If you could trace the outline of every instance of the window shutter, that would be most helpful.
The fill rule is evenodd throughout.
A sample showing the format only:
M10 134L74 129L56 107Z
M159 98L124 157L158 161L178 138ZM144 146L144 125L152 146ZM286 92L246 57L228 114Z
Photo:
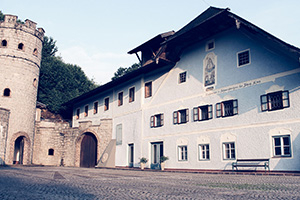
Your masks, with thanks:
M261 111L264 112L262 111L267 111L268 109L268 100L267 95L261 95Z
M212 105L208 105L208 119L212 119Z
M194 121L198 121L199 120L198 115L199 117L198 112L199 112L198 109L200 108L196 107L194 108L193 109L193 119Z
M163 126L164 124L164 114L160 114L161 119L161 123L160 126Z
M190 121L189 120L189 109L186 109L186 122Z
M150 121L150 127L153 128L154 126L154 116L151 116Z
M238 113L238 100L236 99L234 100L233 101L233 115L237 115Z
M222 116L222 108L221 103L217 103L216 106L216 117L218 118Z
M282 94L282 100L283 108L286 108L290 106L289 103L289 91L283 91Z
M177 124L178 122L178 113L179 112L175 111L173 113L173 124Z

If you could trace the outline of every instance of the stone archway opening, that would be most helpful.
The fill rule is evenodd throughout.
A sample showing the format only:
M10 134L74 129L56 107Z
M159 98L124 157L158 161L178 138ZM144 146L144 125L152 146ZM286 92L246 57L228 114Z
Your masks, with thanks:
M91 132L85 132L81 141L80 148L80 167L86 167L88 168L95 167L97 163L97 146L98 144L97 139L94 134L90 133Z
M24 156L24 143L25 137L23 136L18 137L15 141L14 148L14 153L13 164L23 164Z

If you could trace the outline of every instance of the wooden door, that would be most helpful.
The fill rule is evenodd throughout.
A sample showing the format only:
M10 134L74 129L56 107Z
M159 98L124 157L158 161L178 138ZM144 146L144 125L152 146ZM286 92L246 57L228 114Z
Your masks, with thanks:
M87 133L83 138L81 143L80 158L80 167L86 167L88 168L95 167L97 158L97 141L94 135L89 133Z

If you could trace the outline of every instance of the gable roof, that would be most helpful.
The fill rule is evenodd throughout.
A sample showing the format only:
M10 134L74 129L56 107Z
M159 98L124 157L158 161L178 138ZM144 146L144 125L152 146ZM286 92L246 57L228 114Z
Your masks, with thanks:
M223 9L214 7L210 7L185 26L175 33L172 31L158 35L128 52L130 54L136 53L152 46L153 45L160 45L164 52L160 52L160 54L164 54L163 58L158 56L162 62L149 62L149 64L143 66L138 69L127 74L113 81L107 83L91 91L73 99L65 104L73 104L90 97L122 84L144 73L147 73L167 66L171 68L173 64L169 61L177 62L181 53L185 48L197 42L202 41L216 34L233 27L252 35L262 42L274 47L291 58L300 61L300 49L285 42L268 33L260 28L236 15L230 12L229 8Z
M164 45L168 45L167 51L171 49L174 51L169 55L178 59L178 58L182 51L184 49L192 44L206 39L214 35L223 31L234 27L242 31L255 37L262 42L270 45L276 48L283 53L292 58L299 60L300 54L300 49L287 43L268 33L262 29L242 18L230 12L229 8L224 9L212 7L209 8L185 26L178 31L166 41L161 44Z

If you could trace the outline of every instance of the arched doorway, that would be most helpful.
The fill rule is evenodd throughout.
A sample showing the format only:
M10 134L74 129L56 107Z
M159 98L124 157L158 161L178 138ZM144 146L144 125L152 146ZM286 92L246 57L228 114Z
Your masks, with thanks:
M18 137L15 141L14 149L14 153L13 164L23 164L24 148L24 139L25 137L23 136Z
M91 133L85 133L83 138L81 142L80 151L80 167L95 167L97 159L97 140L95 136Z

